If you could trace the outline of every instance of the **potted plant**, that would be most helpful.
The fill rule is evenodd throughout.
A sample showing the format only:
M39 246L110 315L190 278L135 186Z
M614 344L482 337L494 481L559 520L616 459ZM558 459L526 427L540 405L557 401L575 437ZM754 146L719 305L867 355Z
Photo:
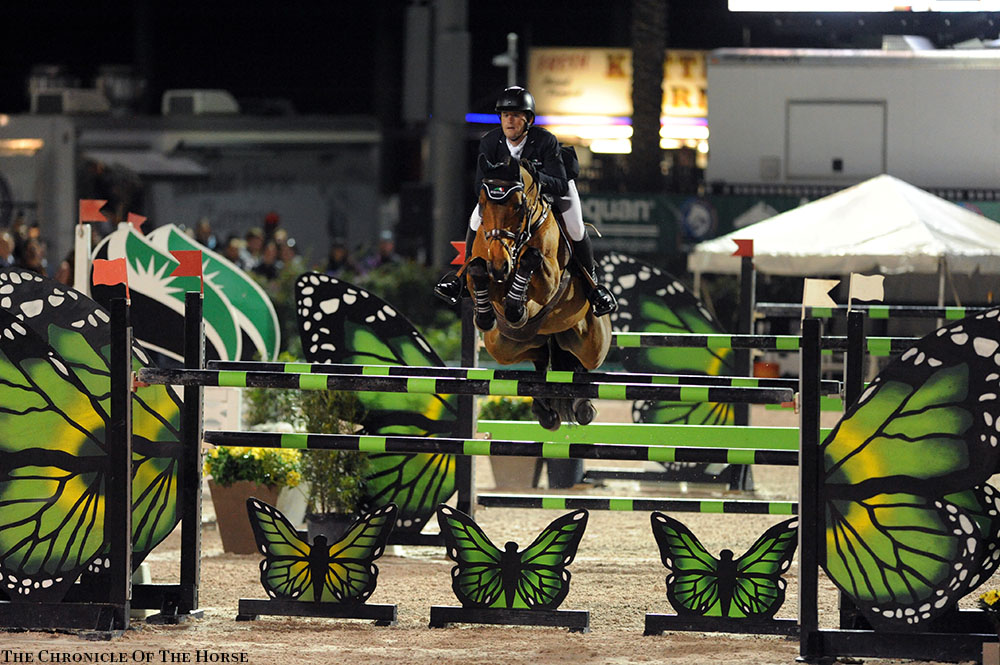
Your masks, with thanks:
M302 452L301 470L306 487L306 527L310 542L319 534L326 535L328 543L335 543L360 513L369 466L367 454L356 451L330 450L307 450ZM309 391L302 394L299 409L305 432L324 434L341 434L354 432L363 414L363 408L355 393L339 391Z
M279 490L284 487L296 487L301 479L299 468L301 454L296 450L220 446L211 448L205 456L203 472L210 477L209 484L218 527L224 551L241 554L248 554L256 552L254 537L246 513L246 498L255 497L272 505L276 504Z
M506 456L490 456L489 458L496 488L528 488L537 486L541 469L542 458ZM529 421L536 419L531 410L531 399L522 397L490 396L479 400L479 419L486 420Z

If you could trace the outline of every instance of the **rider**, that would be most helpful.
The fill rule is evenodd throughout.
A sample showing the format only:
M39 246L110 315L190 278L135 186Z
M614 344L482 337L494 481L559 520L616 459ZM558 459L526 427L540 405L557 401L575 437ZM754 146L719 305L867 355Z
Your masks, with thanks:
M499 116L501 125L485 134L479 144L479 154L491 163L503 162L509 156L534 165L541 192L551 198L555 207L561 212L567 232L573 244L573 253L582 268L589 272L596 285L591 289L587 280L583 280L588 290L587 297L596 316L602 316L617 310L617 303L612 293L597 280L592 245L584 225L580 200L574 180L575 172L568 177L557 138L547 130L533 125L535 108L533 96L523 87L515 86L505 89L496 102L495 109ZM462 279L454 272L448 272L435 287L435 292L443 299L454 304L463 290ZM482 218L477 204L470 217L466 240L466 253L470 252ZM480 165L477 169L477 183L482 181L484 175Z

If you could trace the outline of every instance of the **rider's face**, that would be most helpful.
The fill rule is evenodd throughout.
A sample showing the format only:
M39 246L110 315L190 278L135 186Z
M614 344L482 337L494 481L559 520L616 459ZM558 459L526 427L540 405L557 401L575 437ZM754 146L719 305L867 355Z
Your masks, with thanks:
M503 111L500 115L501 125L503 132L507 139L516 142L523 138L527 123L527 117L525 112L521 111Z

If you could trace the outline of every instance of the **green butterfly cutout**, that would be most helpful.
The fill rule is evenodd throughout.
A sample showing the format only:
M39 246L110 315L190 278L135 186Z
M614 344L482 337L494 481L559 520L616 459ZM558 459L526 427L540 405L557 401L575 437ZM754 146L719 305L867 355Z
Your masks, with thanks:
M305 273L296 282L296 298L300 332L305 359L314 363L379 364L422 366L441 366L445 364L408 320L385 301L357 286L319 273ZM419 532L433 514L435 507L449 498L455 491L455 458L450 454L369 454L372 470L366 480L366 506L370 508L394 503L399 506L398 531ZM358 397L365 409L361 433L375 435L457 436L457 404L454 396L393 393L358 392Z
M503 550L496 547L469 515L445 505L437 507L438 519L449 557L458 564L452 571L452 587L463 607L521 609L556 609L568 593L571 575L566 568L573 560L587 524L588 511L578 510L564 515L551 523L527 548L519 552L515 542L507 542Z
M954 608L956 602L991 576L1000 560L1000 496L987 481L996 470L1000 440L1000 371L1000 310L994 309L948 325L924 337L885 368L850 408L822 445L824 477L820 495L825 526L825 558L823 566L831 580L856 604L873 626L899 630L922 626Z
M781 575L789 569L797 543L797 519L793 518L772 526L740 557L734 558L732 550L723 549L718 559L711 555L684 524L660 512L652 512L651 517L652 530L660 552L662 563L671 571L666 580L668 599L679 615L718 617L736 619L771 619L784 602L786 583Z
M101 573L108 564L103 529L105 490L105 429L110 409L110 337L108 313L78 292L27 270L0 270L0 572L4 588L12 598L56 602L82 572ZM176 502L179 443L179 397L167 386L151 386L138 389L133 396L133 568L175 528L179 518ZM134 348L133 366L137 369L149 363L139 346Z
M362 517L353 524L338 542L328 544L324 535L316 536L311 545L302 539L301 535L277 509L254 498L248 498L247 509L258 548L265 558L260 564L261 582L269 597L275 599L344 604L362 604L369 598L376 588L378 569L372 562L381 556L396 518L396 506L391 504Z

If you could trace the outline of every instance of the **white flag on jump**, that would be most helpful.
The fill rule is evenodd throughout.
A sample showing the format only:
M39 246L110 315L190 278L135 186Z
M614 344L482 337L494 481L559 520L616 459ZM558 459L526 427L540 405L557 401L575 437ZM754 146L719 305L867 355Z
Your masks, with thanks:
M852 300L867 301L876 301L880 302L884 300L884 275L874 275L868 276L856 273L851 273L850 277L849 298L849 305Z
M806 307L836 307L837 303L830 297L829 292L839 284L841 280L819 279L815 279L805 278L802 301L802 316L804 319Z

